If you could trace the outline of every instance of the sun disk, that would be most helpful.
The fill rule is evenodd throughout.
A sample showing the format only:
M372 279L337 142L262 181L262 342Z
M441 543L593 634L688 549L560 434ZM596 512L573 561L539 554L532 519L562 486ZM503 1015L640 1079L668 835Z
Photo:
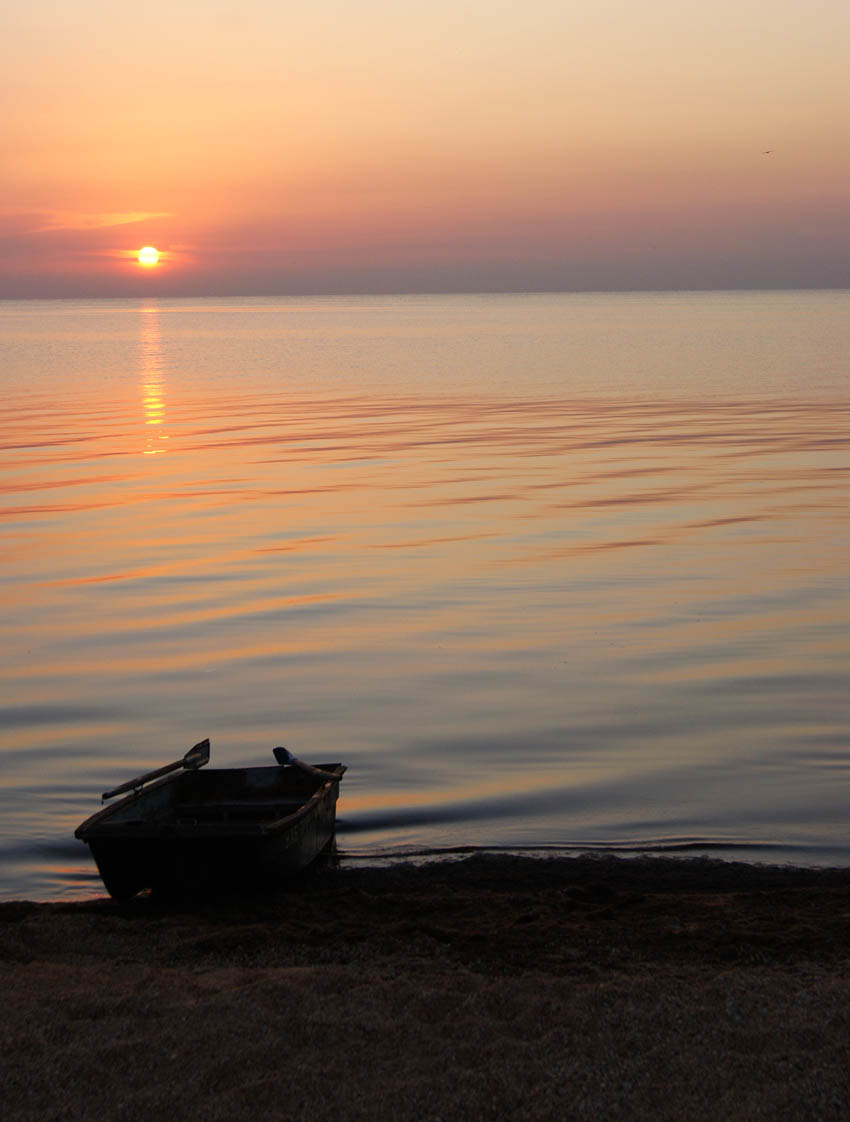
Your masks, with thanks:
M146 246L138 251L138 260L141 265L146 266L153 266L157 264L159 259L159 253L153 246Z

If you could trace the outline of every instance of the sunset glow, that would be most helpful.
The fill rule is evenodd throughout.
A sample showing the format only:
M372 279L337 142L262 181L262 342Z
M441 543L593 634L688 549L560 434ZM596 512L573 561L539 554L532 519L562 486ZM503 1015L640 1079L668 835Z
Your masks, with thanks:
M142 266L149 267L156 266L159 261L159 253L153 246L146 246L139 250L137 260Z
M850 100L846 95L846 44L850 35L850 6L840 0L776 0L766 20L764 0L742 0L733 8L655 0L638 5L579 4L576 0L530 0L519 15L514 4L449 0L403 5L380 0L292 8L258 0L246 22L242 7L226 0L211 7L200 27L192 9L153 0L140 11L129 42L123 21L95 0L79 0L57 34L55 5L37 0L12 12L0 46L0 72L8 111L0 116L4 171L0 200L0 295L150 295L154 278L159 295L424 291L845 286L850 280L850 148L835 139L850 134ZM144 242L169 246L168 269L123 268L118 254Z

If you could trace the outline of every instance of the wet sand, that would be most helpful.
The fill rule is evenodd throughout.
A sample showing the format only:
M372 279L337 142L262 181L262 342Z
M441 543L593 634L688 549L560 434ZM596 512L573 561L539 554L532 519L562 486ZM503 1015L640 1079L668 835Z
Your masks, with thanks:
M311 873L275 896L176 907L145 898L123 907L106 900L69 904L12 903L0 906L0 959L4 1014L0 1021L0 1098L4 1120L159 1119L447 1122L490 1119L555 1120L845 1120L850 1113L850 870L801 870L694 860L591 858L538 859L480 855L459 862L377 869L331 868Z

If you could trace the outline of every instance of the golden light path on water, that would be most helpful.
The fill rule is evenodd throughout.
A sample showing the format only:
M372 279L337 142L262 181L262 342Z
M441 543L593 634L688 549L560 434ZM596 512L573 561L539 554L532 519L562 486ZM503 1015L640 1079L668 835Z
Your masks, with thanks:
M838 294L706 296L277 302L87 302L4 306L0 315L10 357L10 386L1 408L5 601L2 612L0 727L0 859L7 896L97 892L86 857L69 836L109 783L176 757L203 735L212 736L214 764L270 762L273 745L287 743L306 758L343 758L349 765L340 806L340 846L349 853L371 854L458 845L690 845L738 854L846 861L848 616L848 399L841 375L849 299Z
M162 343L159 310L156 304L144 304L140 310L140 338L139 349L141 365L141 385L145 424L151 431L146 440L144 451L145 455L154 455L165 450L168 437L161 427L165 420L165 387L162 366Z

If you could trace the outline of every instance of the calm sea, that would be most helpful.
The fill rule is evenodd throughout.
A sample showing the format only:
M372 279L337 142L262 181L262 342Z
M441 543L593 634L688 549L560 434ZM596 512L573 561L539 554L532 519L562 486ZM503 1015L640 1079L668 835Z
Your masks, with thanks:
M107 786L182 755L199 738L212 738L213 765L272 763L271 748L283 743L307 760L340 759L349 764L339 808L339 848L350 859L473 846L709 852L751 860L850 864L850 534L850 292L0 302L3 593L0 626L0 889L4 897L57 898L101 893L87 850L71 836Z

